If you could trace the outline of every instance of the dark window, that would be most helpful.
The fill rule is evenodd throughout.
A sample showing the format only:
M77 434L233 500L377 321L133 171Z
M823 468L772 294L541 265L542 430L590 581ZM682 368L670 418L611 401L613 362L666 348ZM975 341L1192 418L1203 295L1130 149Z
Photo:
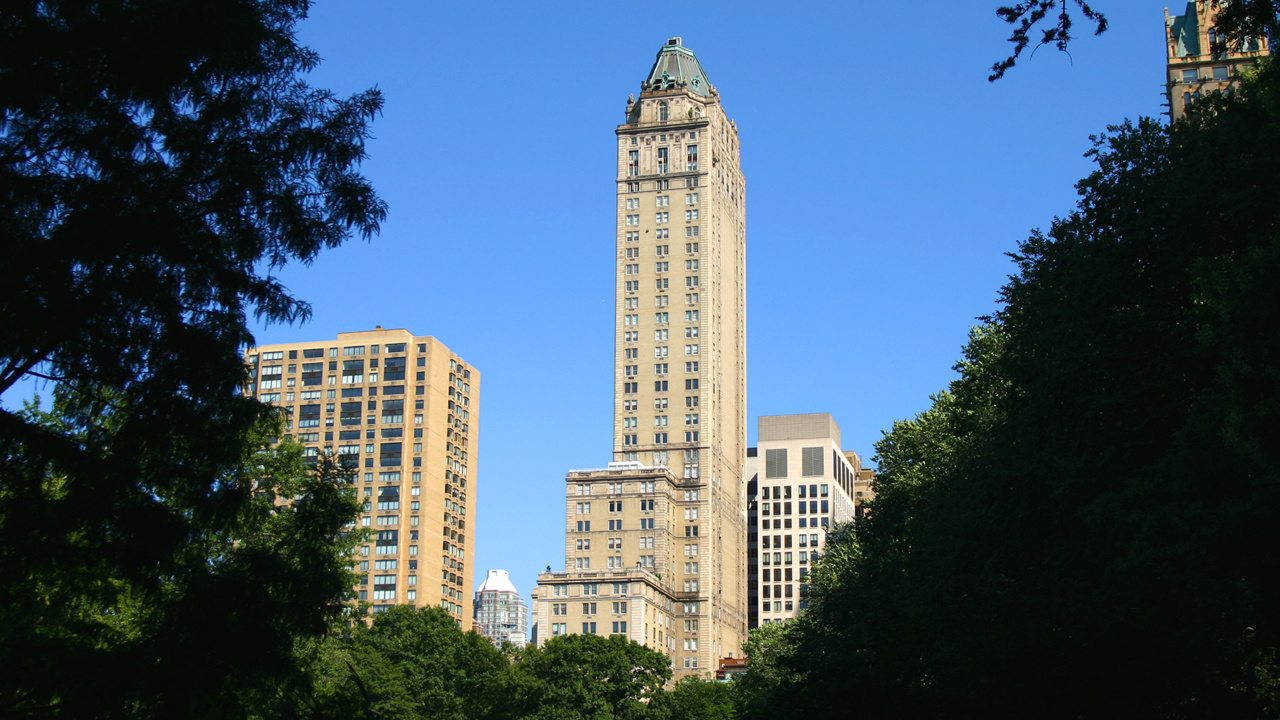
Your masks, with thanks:
M320 404L313 404L311 405L303 405L299 407L299 413L298 428L319 427L320 421Z
M317 348L313 349L303 349L303 359L314 358L318 358L323 357L323 349Z
M302 363L302 373L301 377L303 386L317 386L322 384L323 363L318 362L316 363Z
M361 397L363 394L363 388L344 388L341 392L342 398Z
M406 359L402 357L396 358L387 358L384 364L384 372L383 379L386 381L396 381L405 379L405 365Z
M402 443L398 442L380 444L379 463L379 467L398 467L401 465L402 449Z
M345 402L341 403L340 414L340 425L346 426L359 425L362 413L362 403L358 401L353 402Z
M402 353L406 351L406 343L390 343L385 346L385 352L389 354L394 353Z

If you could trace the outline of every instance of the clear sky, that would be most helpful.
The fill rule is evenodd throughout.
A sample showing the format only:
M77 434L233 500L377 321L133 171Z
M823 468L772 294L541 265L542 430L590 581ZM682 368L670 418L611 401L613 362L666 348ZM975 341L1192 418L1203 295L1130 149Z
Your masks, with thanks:
M698 57L739 129L747 188L748 420L752 445L758 415L830 412L843 430L844 445L869 461L883 429L928 407L930 394L946 386L970 325L992 310L1018 240L1074 207L1074 182L1089 172L1089 137L1126 118L1162 113L1165 52L1162 3L1097 0L1112 29L1095 39L1081 19L1071 57L1044 47L995 84L987 83L988 66L1007 55L1008 28L993 13L1002 0L902 3L716 2L670 5L607 2L481 3L319 0L299 34L325 60L310 82L346 94L377 85L387 99L363 168L391 209L380 236L328 252L309 268L289 267L280 274L288 288L313 304L313 317L305 326L258 328L260 344L319 339L379 325L435 336L481 371L473 549L477 586L489 568L505 568L526 598L542 568L564 569L564 471L605 465L611 450L616 126L666 38L680 35Z

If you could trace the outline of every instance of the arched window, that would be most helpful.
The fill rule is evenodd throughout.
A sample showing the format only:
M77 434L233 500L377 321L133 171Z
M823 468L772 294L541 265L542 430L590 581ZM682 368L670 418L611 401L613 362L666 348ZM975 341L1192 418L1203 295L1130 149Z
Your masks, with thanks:
M669 120L669 108L667 102L664 101L659 103L659 119L661 122L665 122Z

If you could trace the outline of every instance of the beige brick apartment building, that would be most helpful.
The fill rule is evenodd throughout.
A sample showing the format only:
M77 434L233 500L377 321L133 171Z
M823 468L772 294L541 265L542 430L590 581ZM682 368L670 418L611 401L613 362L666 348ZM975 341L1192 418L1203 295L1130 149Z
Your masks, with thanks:
M357 524L371 531L369 541L358 548L354 563L359 575L356 593L377 612L396 604L440 605L470 630L473 615L472 600L476 434L480 373L433 337L416 336L407 330L378 328L371 331L339 333L335 340L269 345L249 349L245 355L250 377L246 392L285 410L286 436L303 444L305 457L313 463L326 454L355 473L356 490L364 505Z

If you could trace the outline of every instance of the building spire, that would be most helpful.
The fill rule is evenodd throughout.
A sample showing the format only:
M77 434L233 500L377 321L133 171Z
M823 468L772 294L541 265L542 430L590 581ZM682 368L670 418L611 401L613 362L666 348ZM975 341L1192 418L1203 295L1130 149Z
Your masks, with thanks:
M711 97L714 91L696 57L692 51L682 45L682 37L675 37L668 40L660 50L646 80L642 84L642 92L672 89L684 89L702 97Z

